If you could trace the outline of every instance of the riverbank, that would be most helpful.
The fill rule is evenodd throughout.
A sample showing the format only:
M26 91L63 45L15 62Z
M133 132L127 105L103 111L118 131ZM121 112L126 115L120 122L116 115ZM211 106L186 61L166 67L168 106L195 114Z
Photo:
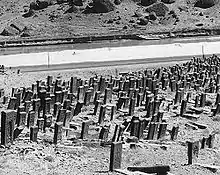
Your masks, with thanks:
M0 42L0 48L22 47L41 46L61 45L66 44L70 44L89 43L99 41L99 42L109 40L109 41L116 40L141 40L152 41L156 40L177 39L191 38L198 37L211 37L216 36L216 37L220 36L220 28L218 29L197 29L185 31L164 32L148 33L137 33L125 34L121 33L109 34L105 35L99 34L87 36L80 36L76 37L72 36L64 37L45 37L39 38L41 37L13 38L3 38Z

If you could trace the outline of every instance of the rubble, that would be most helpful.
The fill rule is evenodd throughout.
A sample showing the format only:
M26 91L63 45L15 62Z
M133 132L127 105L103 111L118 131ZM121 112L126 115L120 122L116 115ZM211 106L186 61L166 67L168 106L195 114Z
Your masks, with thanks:
M146 12L152 13L150 12L155 12L155 13L159 18L159 16L163 16L163 17L168 13L169 9L164 3L159 2L154 4L153 4L146 8Z

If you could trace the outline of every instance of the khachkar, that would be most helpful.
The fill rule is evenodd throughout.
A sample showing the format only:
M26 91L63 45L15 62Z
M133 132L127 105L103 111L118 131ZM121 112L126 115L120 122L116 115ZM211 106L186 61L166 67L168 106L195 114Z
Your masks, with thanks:
M48 76L46 81L40 80L28 87L17 88L13 86L10 97L5 96L3 102L7 107L1 112L1 145L10 146L26 126L30 131L30 140L34 142L38 142L39 134L47 132L49 128L53 130L53 142L55 145L62 144L63 139L68 139L69 135L73 129L78 131L78 141L84 142L88 140L99 139L102 146L111 144L110 164L109 171L121 168L123 143L132 138L138 140L148 141L149 140L170 140L174 142L178 139L178 134L180 130L179 124L170 125L165 116L169 111L175 112L176 117L181 117L195 121L186 123L186 126L196 129L206 129L206 126L196 122L205 107L208 103L207 98L209 93L216 95L216 100L212 107L213 117L219 117L220 111L220 94L219 90L220 84L220 60L216 55L208 58L195 58L181 65L176 65L168 67L163 67L155 69L146 69L141 71L118 74L119 76L113 76L105 77L96 75L86 80L76 77L71 77L69 81L64 81L59 78L53 80L53 76ZM192 164L199 155L199 150L207 147L212 148L214 143L215 134L211 133L197 141L191 141L187 142L188 150L188 164ZM90 132L95 125L99 127L96 134L97 138ZM77 123L77 119L82 115L88 115L81 120L81 124ZM166 100L166 93L172 94L170 98ZM88 113L87 108L91 106L93 110ZM135 143L131 143L133 148L135 148ZM171 128L168 133L168 127ZM197 144L201 143L201 147Z

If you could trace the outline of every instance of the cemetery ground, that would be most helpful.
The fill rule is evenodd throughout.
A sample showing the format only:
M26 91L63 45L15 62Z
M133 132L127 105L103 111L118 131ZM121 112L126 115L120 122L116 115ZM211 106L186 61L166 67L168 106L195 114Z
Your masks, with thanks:
M38 130L37 142L30 141L30 128L18 126L16 131L22 131L10 147L2 145L0 149L0 174L56 174L121 174L109 171L111 143L107 144L114 136L115 128L116 124L122 124L124 118L131 119L132 116L145 118L147 112L144 105L137 106L131 115L127 115L128 106L115 111L113 116L114 120L111 120L112 109L109 104L106 108L104 121L100 121L100 109L95 116L93 115L95 104L84 105L78 115L74 115L71 122L68 136L62 133L62 141L58 138L58 143L54 145L54 130L58 125L55 126L56 117L53 117L53 121L51 126L43 129L39 124ZM135 131L135 128L125 129L121 136L123 136L121 169L125 169L133 166L138 167L145 166L166 165L170 166L170 173L177 175L204 175L219 174L215 167L210 167L210 165L220 166L219 135L219 120L218 115L214 116L211 111L216 108L216 93L206 93L205 102L201 100L204 93L195 85L196 90L192 88L185 91L185 96L191 92L187 102L187 110L192 112L185 116L181 114L184 104L184 100L180 103L170 103L177 98L176 94L182 94L178 91L172 91L170 88L166 89L160 88L158 92L158 96L163 99L160 109L163 113L163 124L166 120L167 128L162 139L148 139L148 127L144 130L139 140L133 136L130 136L130 131ZM61 71L22 73L22 69L18 75L16 70L7 70L5 75L0 75L1 86L4 90L4 95L1 94L1 101L6 100L5 104L1 102L1 111L7 111L9 100L12 95L12 87L14 87L14 95L17 93L16 88L25 87L30 87L39 80L47 82L47 77L52 76L54 80L70 81L70 77L76 77L85 80L101 75L106 78L114 77L120 73L131 72L148 69L172 66L176 65L177 62L160 64L121 66L107 67L87 69L78 69L65 71ZM204 138L209 138L214 132L215 138L211 145L203 145L206 149L200 149L199 153L193 151L193 164L188 164L188 146L187 141L195 142ZM99 139L100 133L102 126L110 126L109 131L108 138L105 143ZM89 121L89 128L88 135L83 132L83 139L79 139L82 135L82 122ZM118 94L113 92L112 100L111 104L116 104ZM197 102L198 90L200 93L200 103L197 104L203 107L194 107ZM207 168L194 163L207 164ZM53 108L49 111L53 114ZM199 125L195 125L191 122L195 122ZM198 154L198 159L194 159ZM3 132L2 126L0 131ZM73 99L73 103L77 102ZM8 99L2 97L8 97ZM192 118L186 118L187 116Z

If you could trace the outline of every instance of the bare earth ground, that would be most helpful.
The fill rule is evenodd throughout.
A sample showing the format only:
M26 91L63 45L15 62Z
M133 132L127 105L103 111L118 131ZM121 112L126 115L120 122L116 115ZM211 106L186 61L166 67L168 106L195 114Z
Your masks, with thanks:
M122 4L116 6L116 10L106 13L93 13L87 14L83 13L86 7L91 1L87 0L83 1L83 6L75 6L78 10L77 12L67 13L66 12L70 7L68 3L64 1L62 4L55 4L41 10L36 10L33 16L25 18L22 16L28 8L30 4L30 0L12 0L14 1L5 0L0 2L0 26L1 32L6 26L18 21L25 25L28 29L31 38L55 37L70 36L82 36L114 34L120 34L139 33L146 34L153 33L174 32L178 31L183 32L191 30L197 30L197 32L202 29L218 29L220 25L219 10L219 3L212 7L206 9L194 7L195 1L191 0L177 0L171 4L165 4L169 9L168 14L155 20L150 20L147 25L138 25L139 17L134 16L136 10L142 11L147 8L140 5L140 1L122 0ZM2 39L14 39L20 37L15 35L13 36L1 36ZM173 11L175 15L172 15Z
M58 175L63 174L67 175L78 174L118 174L116 173L108 173L109 165L110 146L102 147L97 143L98 126L92 126L90 129L90 136L93 141L83 142L64 141L56 146L50 144L53 138L53 131L48 129L46 133L39 133L38 144L29 142L28 129L21 134L10 149L0 148L0 174L21 175L19 174ZM168 123L168 130L171 130L172 126L176 124L180 124L180 129L177 141L170 141L170 136L168 132L165 140L160 142L156 141L152 141L140 140L136 149L130 149L128 143L123 144L122 164L122 168L126 168L129 166L145 166L158 165L162 164L171 166L171 172L176 175L206 175L219 174L219 172L214 173L209 170L196 165L187 165L187 150L186 141L190 139L198 139L214 130L219 130L219 121L214 121L209 117L210 111L210 107L205 107L208 113L200 115L198 122L208 125L208 129L201 129L195 130L185 127L185 123L189 120L179 117L173 117L175 111L166 112L165 117ZM148 67L156 67L161 65L154 65L136 65L128 66L95 68L91 69L83 69L61 72L48 72L26 73L22 73L18 75L16 71L7 70L7 75L1 75L1 87L6 89L6 94L10 93L12 87L30 86L34 82L40 79L45 80L47 75L53 75L55 79L58 76L67 81L71 76L75 76L86 79L95 74L107 76L114 75L118 72L136 71ZM220 166L219 134L218 133L214 144L214 148L200 150L198 162L204 164L216 165ZM98 120L97 116L89 115L92 111L93 105L88 107L84 107L81 113L74 118L74 122L78 123L77 129L70 134L70 138L74 138L80 133L82 120L86 118L93 119L94 121ZM161 90L160 94L166 94L166 99L174 98L174 94L170 92L165 93ZM215 101L215 95L209 94L207 99L213 102ZM143 113L141 107L136 109L135 116ZM120 122L119 112L117 112L115 122ZM111 136L114 129L115 128L111 128ZM168 66L168 64L164 64L161 66ZM6 106L2 105L2 109Z

